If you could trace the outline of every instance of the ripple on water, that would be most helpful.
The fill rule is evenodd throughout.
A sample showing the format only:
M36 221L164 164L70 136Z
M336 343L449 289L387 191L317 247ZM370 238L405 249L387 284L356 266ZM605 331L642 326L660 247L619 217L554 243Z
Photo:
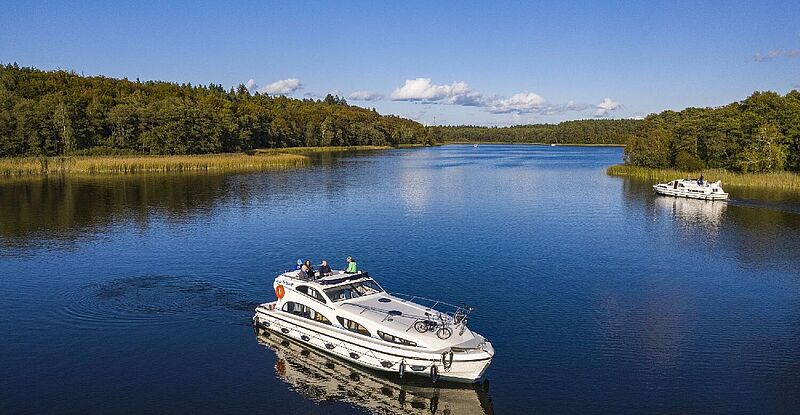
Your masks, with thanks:
M51 315L48 320L71 328L88 330L125 328L135 326L153 326L193 320L212 320L229 324L249 324L250 315L259 302L246 298L244 292L238 289L224 288L210 282L195 279L187 276L150 275L119 278L104 282L75 287L57 292L57 303L66 304L60 308L53 308L57 315Z

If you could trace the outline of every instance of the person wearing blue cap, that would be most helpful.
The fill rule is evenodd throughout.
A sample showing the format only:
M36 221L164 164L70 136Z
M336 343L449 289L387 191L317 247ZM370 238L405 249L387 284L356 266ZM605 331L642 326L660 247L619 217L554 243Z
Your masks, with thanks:
M296 264L295 270L300 270L303 264L303 261L301 259L297 259Z

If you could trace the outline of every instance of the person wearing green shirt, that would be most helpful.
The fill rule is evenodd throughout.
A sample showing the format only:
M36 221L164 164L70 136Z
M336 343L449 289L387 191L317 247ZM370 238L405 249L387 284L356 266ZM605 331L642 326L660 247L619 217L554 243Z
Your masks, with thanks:
M352 257L348 256L347 259L348 265L346 270L345 273L352 274L357 273L357 264L355 260Z

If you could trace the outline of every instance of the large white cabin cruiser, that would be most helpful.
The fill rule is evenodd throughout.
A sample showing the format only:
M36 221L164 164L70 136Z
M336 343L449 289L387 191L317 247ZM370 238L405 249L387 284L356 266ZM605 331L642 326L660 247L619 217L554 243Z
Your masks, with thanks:
M720 181L714 182L706 182L702 180L691 180L678 179L665 183L660 183L652 186L656 194L694 199L709 200L727 200L729 196L722 188Z
M340 270L316 279L300 278L300 271L289 271L278 276L273 283L278 301L262 304L256 308L254 323L259 327L276 332L345 360L379 371L429 376L434 380L441 379L460 382L474 382L482 376L494 355L494 348L487 339L467 328L467 318L471 309L465 306L459 307L419 297L408 297L388 294L368 273L346 274Z

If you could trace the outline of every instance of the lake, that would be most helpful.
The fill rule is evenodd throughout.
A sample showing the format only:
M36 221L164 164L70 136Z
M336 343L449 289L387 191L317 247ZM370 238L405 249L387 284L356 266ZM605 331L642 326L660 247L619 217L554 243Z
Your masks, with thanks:
M311 414L392 413L799 413L800 401L800 198L794 194L727 188L733 199L725 203L654 197L649 183L605 175L605 167L621 161L622 148L605 148L480 145L318 155L311 167L281 172L233 175L158 175L92 178L9 180L0 182L0 403L3 413L258 413ZM389 291L411 293L476 307L469 327L491 339L498 352L481 385L463 387L379 376L253 330L251 319L256 304L274 299L272 279L299 259L328 260L340 268L350 254Z

